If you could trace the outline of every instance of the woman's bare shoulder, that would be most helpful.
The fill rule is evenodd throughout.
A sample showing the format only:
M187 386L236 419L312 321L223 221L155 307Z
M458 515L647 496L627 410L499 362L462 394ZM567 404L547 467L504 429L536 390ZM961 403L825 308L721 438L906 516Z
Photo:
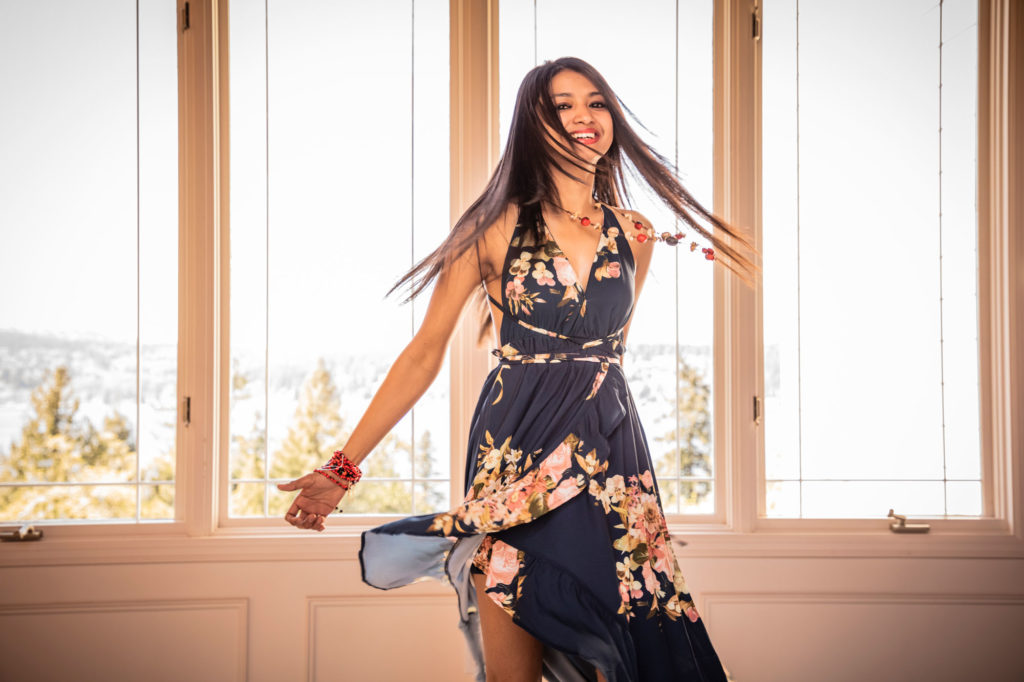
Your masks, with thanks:
M510 202L496 220L485 228L480 237L478 243L481 255L487 262L492 273L500 270L503 265L505 256L513 235L518 217L518 207Z
M507 246L513 234L519 211L518 206L510 202L503 210L498 219L486 228L484 235L485 239L495 239L503 241Z

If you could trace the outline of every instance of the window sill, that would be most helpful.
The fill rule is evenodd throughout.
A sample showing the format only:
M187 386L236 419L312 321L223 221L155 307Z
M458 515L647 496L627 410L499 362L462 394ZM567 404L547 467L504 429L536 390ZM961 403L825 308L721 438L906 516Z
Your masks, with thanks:
M204 537L188 537L183 523L63 526L43 527L46 533L42 541L0 544L0 567L202 562L277 561L357 561L361 530L377 523L378 519L352 517L320 534L264 525L231 526ZM719 527L673 524L669 526L681 558L935 558L1024 559L1024 539L1007 531L1005 523L983 518L967 528L964 521L933 523L932 531L925 534L897 534L875 521L867 530L860 521L845 529L835 521L806 520L807 527L801 530L764 528L745 533ZM826 531L821 524L833 524Z
M928 533L896 533L889 529L892 519L784 519L758 518L750 531L745 532L724 524L717 525L669 522L669 530L679 549L680 556L738 558L742 557L843 558L1024 558L1024 537L1014 534L1005 520L993 518L955 519L913 517L907 523L927 523L931 527Z

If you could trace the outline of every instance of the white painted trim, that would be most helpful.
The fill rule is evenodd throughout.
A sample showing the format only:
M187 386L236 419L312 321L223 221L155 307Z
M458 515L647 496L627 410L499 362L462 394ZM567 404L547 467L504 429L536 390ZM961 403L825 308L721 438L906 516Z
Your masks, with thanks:
M225 49L227 5L216 0L189 0L190 27L183 32L180 20L185 0L178 0L179 138L179 297L177 463L176 476L176 518L183 522L189 536L208 536L215 528L220 476L216 466L218 445L223 440L222 375L227 366L221 359L226 351L226 340L222 335L222 280L227 255L222 247L226 238L227 202L221 200L227 190L227 166L226 109L222 109L228 83L219 76L226 67L220 60ZM185 426L183 406L186 396L191 400L191 424Z
M1024 198L1019 189L1024 183L1024 130L1020 129L1024 105L1024 76L1021 51L1024 40L1024 7L1012 0L982 0L979 7L978 215L979 303L982 421L983 478L992 483L985 486L985 513L1008 521L1016 538L1024 541L1024 312Z
M716 266L714 293L714 398L717 469L716 483L724 494L716 495L716 519L720 519L731 529L742 533L753 529L758 512L763 506L758 486L763 436L761 427L753 423L752 404L754 395L763 395L760 290L752 290L724 268ZM727 222L745 228L756 246L760 248L761 129L761 44L751 36L751 19L756 6L754 0L716 0L714 8L714 51L714 211ZM682 519L674 514L669 522Z
M499 159L498 22L498 0L451 0L450 9L450 88L450 217L452 226L484 188ZM493 358L477 344L478 321L475 304L469 303L464 311L450 348L450 389L451 499L453 503L464 498L463 474L471 422L476 402L485 378L493 365Z
M315 561L356 562L361 539L357 528L331 530L315 534L297 535L292 528L270 531L255 527L250 534L225 533L198 538L166 533L138 533L116 537L74 535L44 542L8 543L0 557L3 567L141 564L149 563L228 562L306 562ZM999 529L981 532L973 526L964 532L938 532L925 535L896 535L882 527L870 533L852 530L838 532L830 525L820 532L735 533L719 528L711 530L704 526L669 525L680 559L696 557L723 558L756 557L826 558L831 557L1013 559L1024 559L1024 541Z

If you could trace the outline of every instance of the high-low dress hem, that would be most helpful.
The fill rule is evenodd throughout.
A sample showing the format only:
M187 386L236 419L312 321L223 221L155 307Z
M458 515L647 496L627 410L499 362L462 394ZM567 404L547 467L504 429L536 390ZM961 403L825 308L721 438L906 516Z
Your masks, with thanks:
M488 597L545 646L544 668L547 679L558 682L594 681L599 669L609 682L723 681L727 678L680 572L667 528L647 443L621 366L622 330L632 311L634 266L629 247L613 213L605 208L605 221L585 292L566 257L540 223L534 231L521 213L504 265L501 333L499 364L486 377L471 424L463 501L448 511L403 518L364 532L360 552L363 581L386 590L429 577L450 583L458 596L459 623L477 666L477 680L486 679L472 570L483 573Z

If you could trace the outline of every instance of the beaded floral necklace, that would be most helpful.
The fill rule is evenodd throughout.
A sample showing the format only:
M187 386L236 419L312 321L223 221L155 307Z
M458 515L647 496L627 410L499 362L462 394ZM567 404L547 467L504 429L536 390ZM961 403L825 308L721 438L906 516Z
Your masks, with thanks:
M668 232L656 233L652 227L644 225L641 221L634 221L631 214L626 213L625 217L628 222L632 222L635 234L623 229L623 233L627 240L643 243L650 239L654 241L661 241L671 246L679 244L686 235L682 231L672 234ZM574 212L552 203L554 207L564 212L573 220L585 227L591 227L597 231L601 230L603 226L601 222L596 222L585 216L580 216ZM714 248L706 247L701 249L705 256L706 260L714 260ZM699 245L696 241L690 241L690 252L695 251ZM594 202L594 208L600 210L604 204L600 202Z

